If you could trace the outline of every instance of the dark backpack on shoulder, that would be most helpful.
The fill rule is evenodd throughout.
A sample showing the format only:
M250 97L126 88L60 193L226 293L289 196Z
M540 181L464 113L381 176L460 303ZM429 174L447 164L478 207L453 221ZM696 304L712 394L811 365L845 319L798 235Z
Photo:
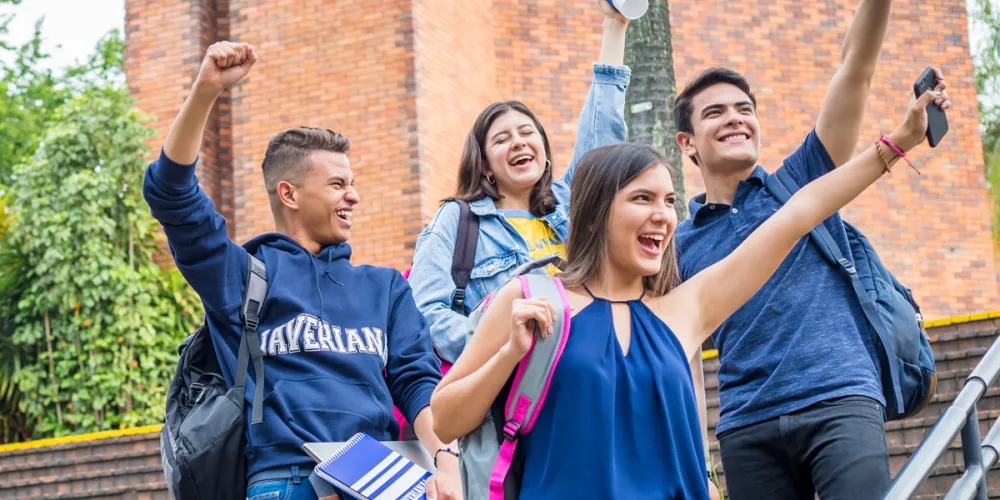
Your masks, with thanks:
M248 267L241 317L243 326L233 387L227 389L207 325L203 325L180 345L178 367L168 390L165 423L161 431L161 456L167 487L174 500L245 500L247 487L245 448L245 381L250 359L254 362L256 386L253 402L252 425L262 422L263 376L263 360L257 333L260 311L267 292L267 275L264 263L248 253Z
M812 241L830 264L840 269L851 284L865 314L876 353L875 364L880 373L883 395L886 401L885 416L886 421L902 419L920 412L929 402L936 390L937 376L933 353L924 331L920 310L909 288L901 284L881 261L871 243L856 227L844 222L852 259L844 256L832 236L822 223L809 233ZM785 168L780 168L774 173L767 176L765 183L767 188L782 205L800 188Z

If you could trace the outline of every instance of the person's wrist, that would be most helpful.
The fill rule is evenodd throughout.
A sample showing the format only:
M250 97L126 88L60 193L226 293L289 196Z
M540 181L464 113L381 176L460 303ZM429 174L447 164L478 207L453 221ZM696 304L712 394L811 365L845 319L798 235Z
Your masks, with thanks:
M447 467L451 465L457 465L460 455L458 451L450 447L446 446L436 450L433 457L435 469L440 468L443 466Z
M922 142L923 134L910 131L901 126L889 134L887 136L889 140L905 153L911 150ZM894 156L898 156L898 154L890 148L885 149Z
M220 86L209 84L197 78L192 86L191 94L193 98L203 101L209 101L214 102L220 96L223 90Z
M605 31L613 30L619 30L624 31L627 26L629 22L626 18L619 16L621 18L609 16L606 16L604 20L604 27Z
M501 348L499 352L501 359L509 362L518 363L527 354L527 350L523 352L509 340Z

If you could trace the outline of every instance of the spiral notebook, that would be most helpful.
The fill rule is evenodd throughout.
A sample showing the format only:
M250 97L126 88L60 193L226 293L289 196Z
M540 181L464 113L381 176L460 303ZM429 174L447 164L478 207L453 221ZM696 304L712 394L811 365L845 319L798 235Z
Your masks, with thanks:
M426 499L426 482L432 474L364 433L358 433L352 437L336 455L318 465L315 470L317 475L358 500L411 500Z

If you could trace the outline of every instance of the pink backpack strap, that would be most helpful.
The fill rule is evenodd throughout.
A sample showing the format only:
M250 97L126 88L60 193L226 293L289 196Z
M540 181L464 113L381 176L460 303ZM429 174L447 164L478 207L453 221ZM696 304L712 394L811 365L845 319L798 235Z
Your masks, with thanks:
M528 274L519 277L524 298L547 297L556 310L556 323L553 327L553 334L542 340L536 333L528 353L519 363L505 408L506 419L503 429L504 440L492 472L490 482L490 500L504 500L504 482L511 465L520 435L530 432L542 407L559 360L567 344L570 328L570 309L566 292L560 280L543 274Z

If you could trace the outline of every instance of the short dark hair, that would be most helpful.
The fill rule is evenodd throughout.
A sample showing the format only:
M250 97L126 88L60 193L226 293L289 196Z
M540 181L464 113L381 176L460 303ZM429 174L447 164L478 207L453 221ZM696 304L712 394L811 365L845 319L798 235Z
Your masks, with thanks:
M668 166L664 155L647 145L632 143L626 143L600 147L590 151L579 162L576 173L572 181L569 213L571 222L566 244L567 262L560 277L568 287L581 287L599 275L608 260L609 245L608 236L611 209L616 194L629 183L648 169L661 165ZM680 282L675 243L671 235L662 258L661 267L657 274L643 277L643 286L655 296L665 295Z
M488 196L495 201L502 197L495 185L490 183L486 175L488 171L488 161L486 155L487 134L494 121L508 112L515 111L523 114L530 118L541 136L547 158L551 161L552 157L550 145L546 132L535 114L523 102L513 100L492 103L480 113L467 136L459 168L458 186L454 198L470 202L478 200ZM541 218L555 210L556 201L551 188L553 181L552 168L546 168L541 177L535 184L531 191L529 201L529 211L534 215Z
M350 140L340 133L327 129L300 126L277 133L269 142L262 164L265 186L271 202L272 211L278 207L276 196L277 186L283 180L299 186L312 167L309 157L313 151L327 151L346 154L350 148Z
M675 99L674 106L674 119L677 132L693 133L692 117L694 112L693 107L693 98L708 88L717 84L729 84L738 88L748 96L756 110L757 104L756 98L751 89L749 83L745 77L733 70L723 67L712 67L703 71L694 78ZM697 160L691 158L697 165Z

